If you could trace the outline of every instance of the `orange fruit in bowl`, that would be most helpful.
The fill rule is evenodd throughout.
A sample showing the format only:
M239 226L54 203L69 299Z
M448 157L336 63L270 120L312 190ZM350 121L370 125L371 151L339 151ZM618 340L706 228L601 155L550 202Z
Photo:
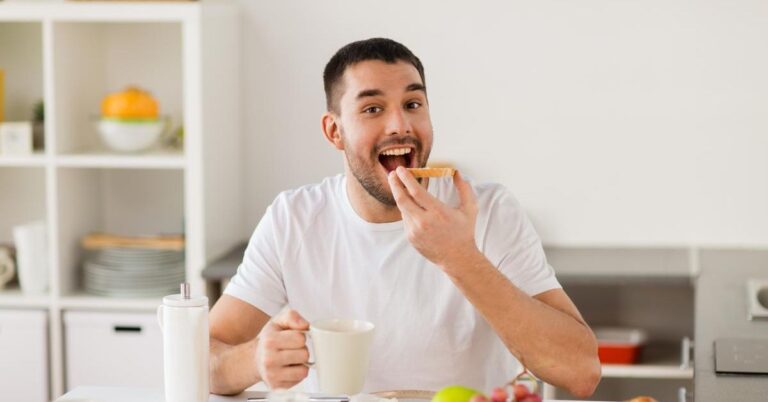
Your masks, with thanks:
M108 119L145 120L154 120L158 118L158 102L149 92L137 87L128 87L125 90L107 95L103 100L101 106L102 117Z

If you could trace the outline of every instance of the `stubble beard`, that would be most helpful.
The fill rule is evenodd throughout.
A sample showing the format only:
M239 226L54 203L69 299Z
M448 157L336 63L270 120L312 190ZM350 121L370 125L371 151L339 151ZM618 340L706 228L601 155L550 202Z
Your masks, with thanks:
M395 207L396 203L388 183L382 183L378 178L376 174L376 166L371 166L347 151L346 158L352 174L355 178L366 191L370 195L378 201L388 207Z
M387 179L382 183L378 178L377 173L380 163L378 159L378 153L375 148L367 160L359 157L351 152L345 152L346 158L352 174L369 195L381 203L388 207L396 207L397 205ZM415 139L407 141L415 146L413 157L418 157L422 152L423 148L421 142ZM428 153L423 160L419 160L419 168L426 164ZM344 149L351 149L346 143ZM345 138L342 129L342 141Z

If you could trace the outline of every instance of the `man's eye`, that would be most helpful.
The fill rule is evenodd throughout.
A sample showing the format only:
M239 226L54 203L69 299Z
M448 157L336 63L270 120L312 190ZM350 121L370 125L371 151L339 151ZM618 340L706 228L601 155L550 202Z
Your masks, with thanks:
M416 109L421 107L422 105L421 103L416 101L411 101L413 102L409 102L406 104L406 108L411 109Z
M381 109L383 108L376 106L372 106L367 108L366 108L362 111L365 113L371 113L369 114L377 113L383 110Z

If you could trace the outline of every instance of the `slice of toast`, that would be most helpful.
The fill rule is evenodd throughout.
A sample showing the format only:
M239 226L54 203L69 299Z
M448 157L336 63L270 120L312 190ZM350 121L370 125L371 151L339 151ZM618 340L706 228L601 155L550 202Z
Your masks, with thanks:
M411 172L415 178L439 177L451 177L455 174L455 169L451 168L408 168L407 170Z

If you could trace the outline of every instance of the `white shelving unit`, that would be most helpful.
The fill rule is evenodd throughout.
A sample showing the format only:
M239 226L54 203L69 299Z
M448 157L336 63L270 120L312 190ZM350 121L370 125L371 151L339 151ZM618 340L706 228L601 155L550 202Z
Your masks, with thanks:
M0 155L0 167L44 167L46 163L46 158L44 154L40 152L36 152L31 155L27 156L4 156Z
M594 326L627 327L644 329L650 337L637 365L602 364L602 380L594 398L600 400L621 400L642 394L653 396L660 400L675 400L681 387L691 390L694 373L693 364L690 360L690 343L683 340L693 336L693 284L698 271L698 250L693 248L589 248L547 247L546 252L549 263L554 267L561 282L587 321ZM563 392L547 387L548 397L569 398Z
M0 309L39 309L48 312L50 391L52 399L65 392L65 362L63 314L67 311L151 312L159 303L161 298L119 299L88 295L80 289L81 236L97 231L130 235L184 232L186 243L186 276L195 293L206 290L200 273L207 262L221 255L242 240L239 67L239 31L236 5L226 1L178 3L72 3L56 1L0 3L0 66L5 72L6 120L30 120L34 101L45 100L45 150L25 157L0 156L0 244L12 241L11 227L32 220L45 220L49 233L50 293L31 297L14 288L0 290ZM183 125L185 134L183 149L124 155L109 152L101 145L95 125L103 96L134 83L151 91L174 126Z

